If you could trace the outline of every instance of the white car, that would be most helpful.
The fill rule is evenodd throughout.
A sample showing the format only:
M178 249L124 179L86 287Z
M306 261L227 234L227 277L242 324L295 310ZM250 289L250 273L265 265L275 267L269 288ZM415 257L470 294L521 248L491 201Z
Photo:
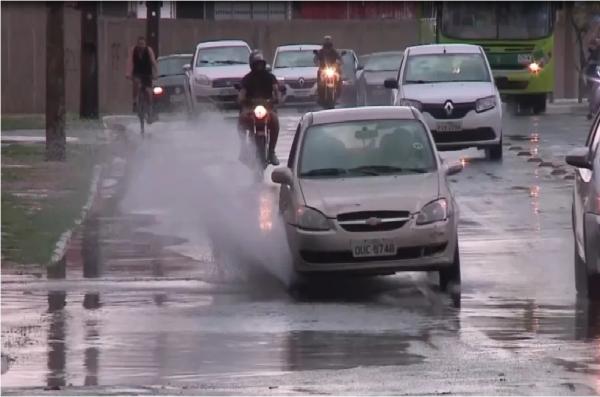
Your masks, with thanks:
M190 90L195 104L214 104L218 106L236 106L238 92L235 87L250 70L249 65L249 56L251 52L251 48L246 42L238 40L229 40L227 41L216 41L199 43L196 48L191 65L187 68L190 84Z
M294 45L280 46L276 50L273 62L272 71L279 81L285 85L286 92L282 101L286 104L314 104L317 99L317 74L318 68L314 63L314 55L313 51L321 48L321 46L308 44L306 45Z
M495 160L502 159L502 110L500 94L494 82L493 75L484 51L480 46L464 44L435 44L411 47L407 48L397 77L385 81L385 87L394 89L393 100L395 105L413 106L422 113L431 131L439 149L460 149L470 147L485 149L488 157Z

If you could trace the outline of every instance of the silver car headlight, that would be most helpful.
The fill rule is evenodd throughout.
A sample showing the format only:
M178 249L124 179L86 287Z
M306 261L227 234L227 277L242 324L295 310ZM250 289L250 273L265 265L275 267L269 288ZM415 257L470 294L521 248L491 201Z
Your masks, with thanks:
M199 75L195 77L194 80L198 85L209 85L211 84L211 80L205 75Z
M422 109L422 103L418 101L410 99L402 98L401 100L400 98L399 105L402 106L411 106L419 110L420 112Z
M297 209L296 214L296 224L299 228L307 230L321 231L330 230L330 223L326 216L320 212L312 208L303 206Z
M448 206L448 201L444 198L440 198L425 205L417 215L416 224L419 225L424 225L442 221L445 221L448 217L449 213Z
M496 101L496 97L494 96L490 96L482 98L481 98L476 101L476 112L483 112L492 109L497 106Z

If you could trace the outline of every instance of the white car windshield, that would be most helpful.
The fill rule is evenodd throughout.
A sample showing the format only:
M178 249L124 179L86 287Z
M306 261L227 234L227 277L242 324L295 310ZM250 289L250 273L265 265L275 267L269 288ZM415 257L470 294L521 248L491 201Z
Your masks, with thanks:
M282 51L278 52L275 60L274 67L277 68L283 68L306 67L314 67L314 55L312 50L298 50L296 51Z
M220 66L236 64L248 64L248 60L250 53L249 49L244 46L231 46L227 47L216 47L200 49L197 53L196 58L196 67L201 67Z
M426 129L420 121L410 120L387 119L387 120L352 121L318 125L311 127L306 131L300 155L300 169L299 174L301 178L328 178L372 176L402 174L426 173L435 171L437 167L432 147Z
M408 57L403 80L405 84L418 84L448 82L490 82L491 80L486 64L483 58L480 54L433 54L429 55L416 55Z

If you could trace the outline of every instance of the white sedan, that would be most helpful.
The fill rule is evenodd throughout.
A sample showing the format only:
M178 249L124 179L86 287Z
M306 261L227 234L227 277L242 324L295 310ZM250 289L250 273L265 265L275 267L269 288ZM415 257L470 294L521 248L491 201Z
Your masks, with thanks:
M412 106L422 113L432 133L437 146L441 149L460 149L470 147L485 149L489 158L496 160L502 159L502 110L500 94L494 82L493 75L484 51L480 46L464 44L437 44L410 47L406 49L399 73L397 78L385 80L385 86L394 90L394 105Z

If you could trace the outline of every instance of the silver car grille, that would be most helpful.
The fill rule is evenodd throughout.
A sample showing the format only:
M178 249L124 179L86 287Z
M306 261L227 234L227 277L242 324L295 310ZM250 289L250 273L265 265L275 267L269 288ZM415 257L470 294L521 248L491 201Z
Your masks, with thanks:
M369 232L394 230L400 228L410 220L410 212L406 211L364 211L341 214L337 217L338 224L345 230L352 232Z

